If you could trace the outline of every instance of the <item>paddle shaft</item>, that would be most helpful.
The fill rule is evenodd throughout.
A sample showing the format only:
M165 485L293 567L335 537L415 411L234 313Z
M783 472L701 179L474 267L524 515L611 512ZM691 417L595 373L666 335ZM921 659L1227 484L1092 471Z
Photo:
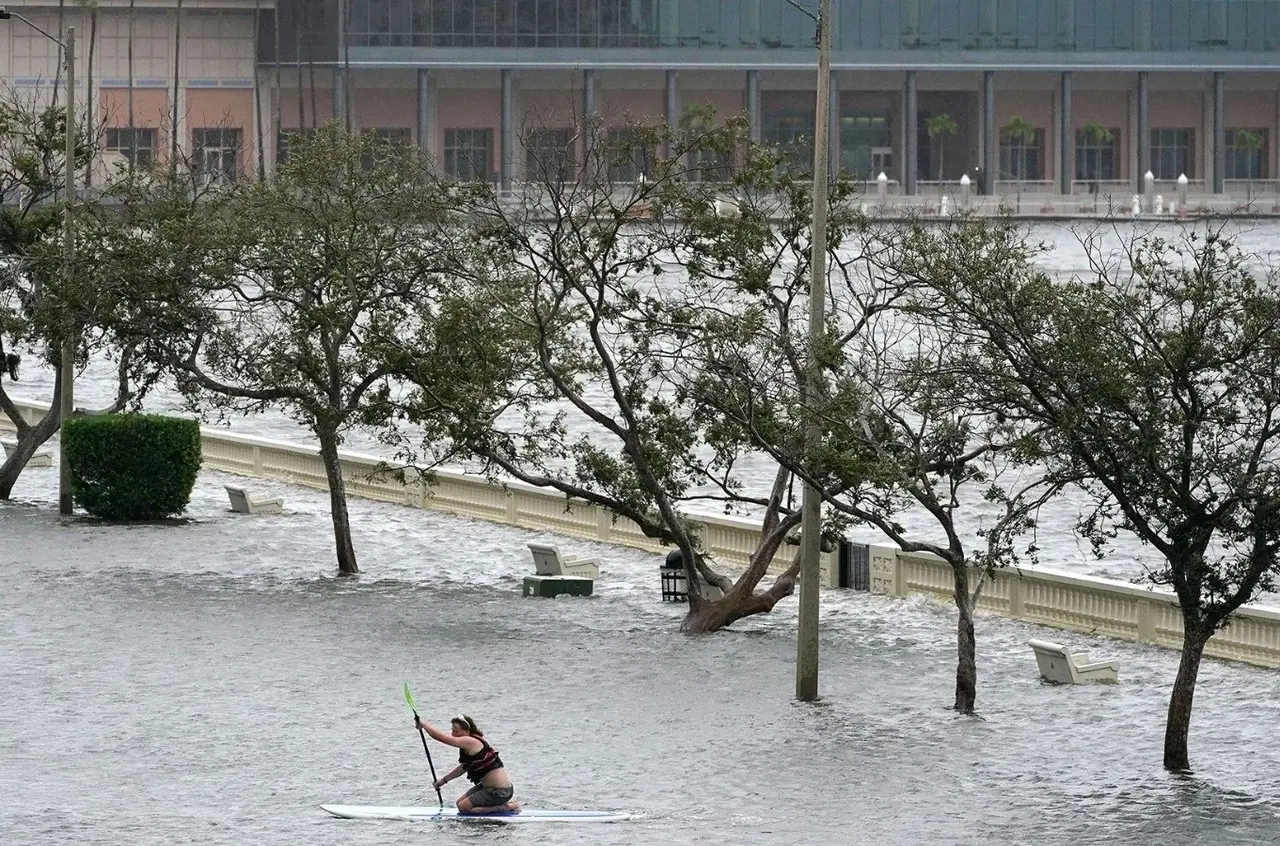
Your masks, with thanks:
M415 725L419 726L420 735L425 753L428 761L434 787L436 791L442 810L444 806L443 799L439 786L437 784L437 778L430 752L425 731L421 729L422 724L416 711L414 711Z

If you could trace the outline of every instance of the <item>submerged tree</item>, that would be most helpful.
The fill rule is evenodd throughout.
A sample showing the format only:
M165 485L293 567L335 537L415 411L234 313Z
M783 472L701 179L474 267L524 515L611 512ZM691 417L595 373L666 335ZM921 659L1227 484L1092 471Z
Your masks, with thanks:
M767 588L759 589L775 557L801 519L788 498L789 473L779 470L769 493L759 496L745 492L735 464L747 448L734 431L705 416L676 378L699 332L735 330L714 322L681 266L692 240L714 241L724 253L752 254L765 245L775 266L806 253L807 185L780 181L777 157L747 144L742 122L690 121L684 129L639 125L606 134L589 124L584 155L573 169L565 167L564 150L536 148L524 194L506 199L486 190L467 210L474 228L456 275L504 293L494 301L520 329L515 337L528 350L525 376L516 390L481 408L460 406L449 434L454 445L482 461L488 472L560 491L571 509L575 500L601 506L636 525L644 535L680 549L690 584L690 609L683 628L693 632L716 630L750 615L769 611L794 589L797 567L791 566ZM735 580L718 571L701 545L693 508L710 504L717 508L750 508L764 529L746 570ZM707 159L738 162L727 183L701 182ZM737 209L733 216L718 217L716 207Z
M56 381L50 408L35 424L28 423L8 393L4 377L16 382L20 377L20 348L31 348L41 361L60 373L61 358L57 351L68 334L75 339L82 359L96 344L91 303L82 303L81 310L70 308L62 247L67 205L56 200L65 188L66 107L45 106L13 89L0 92L0 360L5 374L0 377L0 407L16 431L17 448L0 465L0 499L8 499L22 471L35 451L57 431L61 422L61 378ZM86 132L80 132L75 154L77 168L90 161L93 151ZM113 409L121 407L136 394L122 381L121 390ZM90 269L81 260L74 265L81 277ZM79 204L77 214L93 211L85 204Z
M1153 584L1171 586L1178 599L1184 629L1181 661L1170 698L1164 748L1164 767L1176 771L1189 769L1188 738L1196 681L1205 645L1240 606L1276 584L1280 542L1280 300L1272 274L1259 278L1231 242L1212 232L1172 242L1153 237L1132 244L1121 262L1108 261L1098 240L1087 243L1094 262L1094 279L1061 282L1030 268L986 279L934 277L935 317L974 346L963 367L972 401L1047 428L1038 460L1092 480L1086 486L1098 505L1083 525L1100 544L1111 520L1157 550L1163 562L1146 574Z
M299 139L274 180L205 193L197 202L181 184L158 197L155 187L114 235L114 260L107 262L119 293L141 317L116 329L146 336L146 357L173 374L194 408L246 414L279 409L316 436L328 484L339 574L358 573L338 449L351 428L382 418L394 393L388 362L373 353L373 345L422 317L424 298L434 297L441 281L437 257L447 239L451 199L414 148L385 145L372 136L350 136L332 125L312 138Z

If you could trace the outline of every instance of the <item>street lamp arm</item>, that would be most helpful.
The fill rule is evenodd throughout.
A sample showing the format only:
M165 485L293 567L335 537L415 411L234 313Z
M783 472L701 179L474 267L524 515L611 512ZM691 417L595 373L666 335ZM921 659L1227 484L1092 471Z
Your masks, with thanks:
M66 46L64 42L17 12L8 11L5 7L0 7L0 20L7 20L11 18L21 21L47 38L65 49Z

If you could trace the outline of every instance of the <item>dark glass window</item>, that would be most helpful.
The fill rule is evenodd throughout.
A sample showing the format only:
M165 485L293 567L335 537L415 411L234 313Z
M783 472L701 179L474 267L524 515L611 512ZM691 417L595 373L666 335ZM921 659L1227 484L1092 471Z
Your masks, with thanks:
M1115 51L1120 50L1266 52L1280 50L1280 3L1275 0L840 0L833 46L836 51L887 50ZM677 47L696 49L814 49L815 23L789 0L350 0L349 42L355 46L574 48L579 49ZM816 10L817 0L794 0L795 5Z
M235 181L238 175L238 162L241 149L241 129L210 128L193 130L193 146L195 172L203 184L229 184Z
M1044 181L1044 169L1045 129L1037 128L1026 134L1011 135L1002 131L999 150L1000 160L1000 178L1019 181Z
M1120 132L1119 128L1088 127L1076 130L1075 139L1075 179L1079 181L1114 181L1118 179L1119 144Z
M635 182L654 169L654 151L638 140L636 131L627 129L614 129L607 132L607 147L609 155L609 179L614 182Z
M524 142L526 153L526 180L537 183L568 182L574 180L575 162L575 132L571 129L538 128L529 132Z
M461 181L488 181L492 172L493 129L446 129L445 134L443 163L446 176Z
M106 130L105 146L108 151L120 155L133 166L145 168L151 166L154 162L157 132L154 128L135 128L131 130L127 128L111 129Z
M1150 134L1150 154L1152 163L1151 170L1157 180L1176 180L1184 174L1190 179L1195 178L1194 157L1194 130L1189 128L1181 129L1151 129Z
M1253 180L1266 178L1266 162L1269 155L1267 130L1262 128L1255 129L1226 130L1225 168L1225 178L1236 180Z

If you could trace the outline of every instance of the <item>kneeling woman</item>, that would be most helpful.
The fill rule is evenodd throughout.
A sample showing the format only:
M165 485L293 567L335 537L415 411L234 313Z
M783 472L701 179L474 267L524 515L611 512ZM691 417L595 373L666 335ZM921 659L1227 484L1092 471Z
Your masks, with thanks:
M436 781L434 786L438 788L465 773L473 785L456 803L460 813L483 814L514 810L519 807L513 800L514 791L510 778L498 752L485 740L483 732L469 716L460 715L451 719L451 732L447 734L428 724L419 721L416 726L435 740L459 748L459 765Z

